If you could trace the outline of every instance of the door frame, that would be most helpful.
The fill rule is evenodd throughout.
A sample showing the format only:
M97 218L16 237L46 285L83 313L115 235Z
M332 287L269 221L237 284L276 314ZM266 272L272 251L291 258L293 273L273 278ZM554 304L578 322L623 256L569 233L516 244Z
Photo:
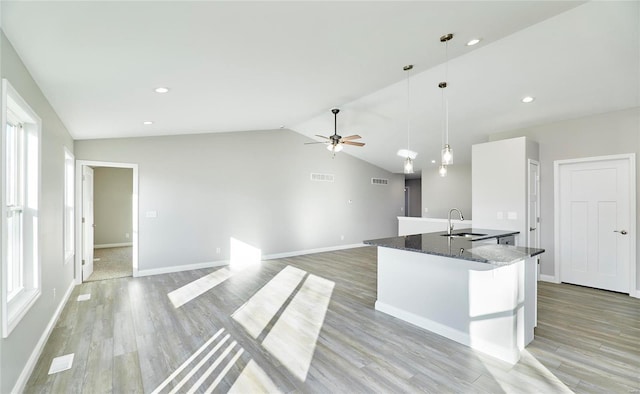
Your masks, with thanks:
M541 195L540 168L540 162L532 159L528 159L527 162L527 218L526 223L528 231L532 224L529 221L531 214L531 208L529 202L529 185L531 185L530 179L531 173L530 169L532 164L536 165L538 169L538 179L536 179L536 185L537 191L536 195L537 213L537 217L538 219L535 224L536 230L536 245L533 246L529 245L528 239L528 232L527 235L527 246L539 248L541 239L541 231L539 219L541 216L540 202L541 200Z
M139 210L138 203L138 186L139 182L138 177L138 164L131 163L113 162L86 160L76 160L76 166L75 171L76 175L75 180L76 184L75 205L78 209L75 220L76 224L76 229L80 229L82 224L81 221L84 213L82 203L82 169L85 166L98 167L123 168L131 168L133 173L132 218L132 271L133 277L138 277L138 214ZM75 246L75 284L82 284L82 231L76 231L75 238L76 239Z
M635 153L623 154L572 159L558 160L554 161L554 276L554 283L561 283L560 250L560 196L560 174L561 166L580 163L605 161L614 160L627 160L629 167L629 187L630 215L629 232L633 237L630 241L629 280L629 295L636 298L640 298L640 293L637 289L636 270L637 272L636 247L637 238L636 227L636 174Z

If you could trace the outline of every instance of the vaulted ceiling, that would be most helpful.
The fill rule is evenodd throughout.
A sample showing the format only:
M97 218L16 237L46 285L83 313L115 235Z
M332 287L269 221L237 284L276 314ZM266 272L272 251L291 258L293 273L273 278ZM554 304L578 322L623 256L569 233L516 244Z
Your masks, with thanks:
M3 30L40 87L74 138L83 139L276 129L282 126L313 138L315 134L329 135L333 130L332 106L341 108L337 126L341 135L361 134L366 147L347 147L343 151L397 173L403 169L395 151L407 147L407 123L409 119L410 148L419 153L418 168L429 169L441 148L443 110L438 82L444 79L445 48L438 38L447 32L455 35L449 44L448 83L450 144L455 148L457 164L469 161L471 144L486 140L487 134L639 105L640 9L638 2L514 1L427 2L248 2L128 1L46 2L3 1L1 13ZM409 96L403 66L413 64ZM537 97L531 105L519 102L525 94ZM468 39L483 38L477 46L466 46ZM169 94L154 93L156 87L169 87ZM323 149L321 145L307 145L299 149Z

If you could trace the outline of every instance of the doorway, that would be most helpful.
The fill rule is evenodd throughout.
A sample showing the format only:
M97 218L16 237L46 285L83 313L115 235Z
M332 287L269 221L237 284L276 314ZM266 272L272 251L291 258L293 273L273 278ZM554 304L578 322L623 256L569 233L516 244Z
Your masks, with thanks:
M138 275L138 173L137 164L77 160L76 165L77 192L76 203L80 210L76 219L78 231L76 235L76 283Z
M554 166L555 196L555 268L559 281L630 294L635 292L636 280L635 209L636 205L635 186L635 156L630 154L570 160L555 161Z
M405 217L421 217L421 178L410 178L405 180L404 196L405 198Z

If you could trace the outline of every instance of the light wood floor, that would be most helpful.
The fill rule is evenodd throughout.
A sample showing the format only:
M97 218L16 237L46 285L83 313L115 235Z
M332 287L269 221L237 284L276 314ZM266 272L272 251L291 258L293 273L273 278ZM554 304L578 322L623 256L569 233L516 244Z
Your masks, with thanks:
M554 393L559 392L640 393L640 300L624 295L569 285L539 284L539 318L534 340L527 348L520 363L512 366L475 352L469 348L373 310L376 294L376 248L360 248L263 262L260 268L235 273L212 289L175 309L167 294L205 276L209 284L225 277L223 268L194 271L140 278L129 278L87 283L76 287L62 314L28 383L26 391L60 393L136 392L169 391L183 380L187 383L176 390L184 393L192 386L198 393L215 383L215 392L256 392L259 384L270 391L293 392L485 392L489 393L518 392ZM274 297L285 288L268 283L288 265L308 272L307 279L315 276L329 280L317 282L319 287L309 289L306 281L300 282L272 319L257 313L255 318L269 321L256 339L231 316L249 300L251 305L268 291L255 295L264 285ZM300 341L294 321L288 331L279 323L295 315L289 311L303 305L298 318L308 325L324 313L322 292L330 282L335 282L319 337ZM313 358L302 379L296 369L306 364L303 355L289 352L287 357L276 357L278 348L267 349L266 342L275 333L280 333L284 344L297 341L311 347ZM54 375L47 375L52 358L75 352L74 368ZM77 295L91 292L91 301L76 302ZM266 311L272 305L257 303Z

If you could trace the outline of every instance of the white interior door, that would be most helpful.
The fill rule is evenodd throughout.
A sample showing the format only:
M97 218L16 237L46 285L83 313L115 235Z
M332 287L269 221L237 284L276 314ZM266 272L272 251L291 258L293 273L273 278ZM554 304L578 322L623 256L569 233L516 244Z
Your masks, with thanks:
M82 240L83 244L82 249L82 267L83 281L87 279L93 272L94 229L94 213L93 204L94 198L93 191L94 187L93 169L87 166L82 166L82 229L83 235Z
M630 264L631 252L630 243L635 235L630 233L630 216L632 200L629 183L630 167L630 160L621 158L569 163L560 165L558 174L559 178L559 239L560 281L598 288L628 293L630 285Z

